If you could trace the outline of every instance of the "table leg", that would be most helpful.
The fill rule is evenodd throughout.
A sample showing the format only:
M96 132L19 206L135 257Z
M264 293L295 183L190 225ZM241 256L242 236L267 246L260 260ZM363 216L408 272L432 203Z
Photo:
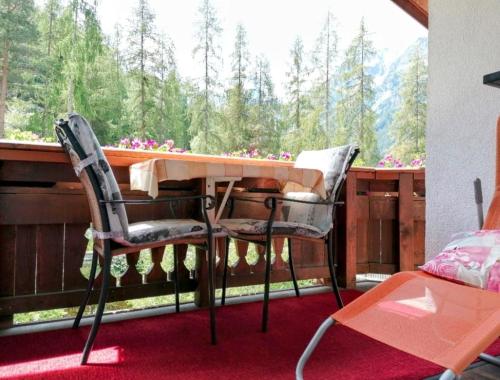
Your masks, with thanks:
M216 224L222 215L222 214L235 182L242 179L239 177L207 177L205 180L205 194L217 198L216 186L217 182L229 182L216 216L215 209L208 210L208 216L211 222ZM205 251L197 249L196 252L198 276L198 287L195 293L195 304L198 306L208 306L209 301L208 284L208 265L207 254ZM225 249L224 243L224 239L214 239L214 255L215 255Z
M216 198L216 182L214 177L207 177L205 180L205 194L213 197ZM215 209L210 209L212 210L208 210L208 216L211 222L213 223L215 219Z
M217 214L215 218L215 223L218 223L223 212L226 204L231 192L235 182L234 180L230 180L228 185L223 198L219 207Z

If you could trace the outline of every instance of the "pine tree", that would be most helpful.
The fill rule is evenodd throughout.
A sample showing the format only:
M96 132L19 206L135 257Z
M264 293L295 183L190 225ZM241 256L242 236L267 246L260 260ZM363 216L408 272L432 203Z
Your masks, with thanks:
M147 0L138 0L137 8L135 8L132 19L130 21L130 27L128 35L128 66L132 84L131 93L131 114L138 114L138 120L133 123L137 125L139 134L142 138L146 138L148 127L147 123L148 113L154 108L154 102L151 98L152 89L150 85L150 73L152 57L154 56L153 48L155 39L154 21L155 17L150 8Z
M45 5L37 14L37 24L39 33L39 37L33 47L36 52L36 58L34 59L35 73L33 83L33 97L32 102L34 107L27 124L25 127L45 139L53 139L53 122L61 113L64 109L61 104L61 99L67 86L64 83L63 71L64 63L63 57L61 53L61 42L64 38L63 33L62 20L64 8L60 0L49 0Z
M199 18L196 23L197 29L196 36L197 44L193 51L193 55L198 58L203 72L203 76L198 87L197 94L192 102L190 111L191 115L191 121L190 132L193 137L191 144L194 151L206 153L217 152L221 144L221 140L217 133L217 125L220 120L220 115L217 111L215 101L219 85L218 73L221 62L220 53L220 47L217 40L222 31L217 16L216 11L210 0L202 0L199 10Z
M289 99L289 105L291 109L291 124L293 129L300 130L304 105L304 89L306 72L303 54L304 49L302 39L298 36L295 41L292 49L290 52L292 62L290 70L287 74L288 79L287 88Z
M151 112L153 116L152 120L154 135L153 137L161 141L168 139L173 139L178 147L185 147L188 145L186 139L188 125L187 124L187 106L186 97L183 92L181 80L177 71L175 56L175 48L172 42L166 35L162 35L157 42L156 54L153 70L157 88L155 98L155 109Z
M240 23L237 27L234 48L232 55L232 69L231 86L227 92L227 103L225 112L224 127L220 134L223 145L224 151L231 151L242 150L253 144L254 137L249 124L249 92L247 89L247 73L249 61L249 54L247 46L246 31Z
M427 83L427 67L425 53L417 43L413 49L410 61L406 70L403 74L399 92L401 103L399 109L396 111L394 119L390 127L390 133L395 142L392 148L393 154L404 162L408 162L425 153L425 137L427 106L427 95L426 91Z
M256 59L253 78L253 83L252 94L250 102L250 124L254 131L254 143L262 152L269 153L276 153L280 148L281 136L282 132L279 121L279 103L274 91L274 86L271 75L269 62L263 55L259 55Z
M164 82L162 91L164 91L164 100L166 104L165 120L167 127L168 135L164 134L165 138L169 138L175 141L176 147L180 148L189 149L189 142L188 131L189 127L188 116L188 102L183 83L176 69L174 69L169 72L168 76Z
M10 88L19 78L19 73L25 61L29 56L28 51L30 43L36 38L36 29L34 19L35 9L33 0L25 0L21 1L9 0L2 0L0 3L0 40L2 63L1 62L0 103L0 138L5 137L5 119L7 108L7 101L11 94Z
M110 123L114 129L110 135L110 139L113 143L123 136L126 129L131 127L128 118L126 106L127 96L127 92L126 77L124 72L125 60L124 56L121 50L122 38L122 27L117 23L114 28L114 34L112 39L109 43L106 56L108 71L108 82L110 82L108 86L109 95L111 98L109 104L113 107L113 112L110 113Z
M156 54L153 58L153 65L152 70L155 76L154 81L157 88L154 98L156 104L153 110L151 110L153 121L152 129L153 131L153 137L161 139L169 138L171 132L166 120L169 109L165 88L165 83L170 72L175 66L175 61L173 45L166 35L162 33L156 42Z
M288 100L287 107L288 137L284 147L294 153L299 152L302 148L304 140L302 134L303 133L302 126L303 121L306 115L306 111L308 106L308 101L305 88L306 78L308 74L304 59L304 46L301 38L297 37L294 42L292 49L290 50L291 62L290 70L286 74L288 79L286 84L287 96Z
M348 142L355 142L359 144L361 150L359 161L365 165L373 165L379 157L375 131L376 114L374 110L375 94L373 74L370 73L370 63L375 55L375 50L371 41L363 19L360 23L359 33L348 47L344 61L341 66L339 99L336 106L337 126L334 138L335 144L344 144Z
M336 72L335 61L337 57L337 42L338 38L335 29L335 18L329 10L317 41L315 49L312 54L313 80L312 100L313 104L312 123L319 129L316 133L318 140L318 147L324 147L332 141L333 136L332 99L332 95L335 82L335 74Z

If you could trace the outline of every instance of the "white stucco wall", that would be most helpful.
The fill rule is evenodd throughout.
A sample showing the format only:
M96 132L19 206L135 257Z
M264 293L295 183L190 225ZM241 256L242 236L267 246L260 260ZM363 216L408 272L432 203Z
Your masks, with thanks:
M473 181L477 176L482 180L485 205L485 213L490 202L494 184L496 119L500 114L500 89L482 85L482 75L500 70L500 0L429 0L429 68L426 187L426 259L433 257L446 243L454 232L477 229L476 210L474 200Z

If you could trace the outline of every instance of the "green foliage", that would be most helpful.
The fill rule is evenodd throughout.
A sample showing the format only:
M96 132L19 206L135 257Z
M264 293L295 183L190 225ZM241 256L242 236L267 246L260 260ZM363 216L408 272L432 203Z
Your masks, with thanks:
M199 17L197 21L197 31L196 35L198 43L193 50L193 54L199 61L203 68L203 77L201 78L199 86L195 86L196 92L190 111L191 119L190 133L193 138L191 144L193 151L204 153L214 153L221 150L222 141L217 130L223 119L217 105L216 99L218 90L220 85L218 77L219 73L219 68L221 64L220 47L217 40L222 32L217 16L216 11L210 0L202 0L199 10Z
M116 26L112 36L103 35L97 13L98 2L79 0L47 0L38 8L30 1L0 0L0 40L2 44L2 70L8 62L7 76L1 76L9 91L4 91L6 117L2 117L2 102L0 98L0 137L4 130L9 138L54 141L53 120L75 110L89 119L102 145L115 144L123 137L160 141L175 140L177 148L196 152L218 154L226 152L256 152L263 157L281 151L289 151L295 156L303 149L319 149L357 141L362 149L358 163L373 165L380 159L375 133L377 90L374 82L373 63L376 52L362 19L357 35L341 57L337 47L336 21L332 13L328 11L312 50L308 51L298 35L290 51L290 64L287 74L285 99L277 98L268 59L262 55L251 57L244 25L237 25L230 63L231 75L224 87L219 77L222 64L222 54L219 42L222 31L213 2L209 0L201 0L196 25L196 45L192 53L199 64L201 77L187 80L181 77L176 62L174 43L165 35L158 33L154 15L147 0L137 0L126 27ZM404 74L400 91L401 105L389 130L396 144L390 150L406 161L425 151L426 69L423 52L416 52L412 63ZM7 51L8 61L3 58Z
M255 142L254 132L249 123L249 101L250 93L247 88L247 73L249 62L249 54L247 46L246 31L240 23L237 27L234 49L232 56L232 74L230 87L226 94L227 100L224 109L224 122L219 132L223 151L227 152L232 151L241 150L249 146L253 146Z
M130 24L128 36L127 61L129 69L129 105L132 124L135 130L138 130L138 135L142 138L148 137L148 128L150 119L155 107L155 90L153 85L155 81L152 74L153 64L153 58L155 55L155 37L154 21L155 17L150 8L147 0L138 0L137 6L134 10ZM166 52L162 51L160 60L163 60ZM162 44L162 49L166 46Z
M401 99L401 103L395 115L393 122L390 127L390 133L394 140L394 144L391 150L396 156L401 158L405 162L410 161L420 156L425 153L425 136L427 109L427 96L426 92L427 82L427 66L425 58L425 54L421 49L419 45L414 45L413 52L409 64L402 76L402 80L399 92Z
M307 71L304 55L304 46L301 38L297 37L290 52L291 65L289 71L286 73L287 77L287 89L288 103L286 107L286 119L288 132L286 139L286 148L295 153L303 149L306 142L303 138L303 132L302 125L305 117L310 105L310 100L306 93L305 85L308 72Z
M29 58L33 52L33 43L37 38L37 30L35 24L35 10L33 0L20 1L10 0L0 0L0 46L1 50L0 83L0 138L3 138L5 134L5 119L8 101L15 98L26 100L31 96L31 86L28 85L35 81L34 68L31 64Z
M315 148L324 148L330 146L334 133L333 106L332 96L335 83L335 79L336 70L335 66L337 55L337 42L338 38L335 29L335 20L332 13L328 11L323 27L317 40L315 49L312 55L312 63L313 87L311 91L311 101L313 109L311 123L315 123L316 127L316 144Z
M370 71L370 63L375 55L375 50L362 18L360 25L359 32L348 48L343 62L340 69L340 89L339 94L340 98L336 105L337 111L337 128L334 140L336 144L344 144L348 142L357 142L361 148L359 159L369 165L374 165L379 157L375 131L376 114L374 109L375 99L375 91L374 78Z
M282 108L277 98L274 93L274 84L271 77L269 61L263 55L259 55L256 59L249 102L249 124L253 131L253 144L263 152L268 153L279 151L282 147L281 141L285 128L283 121L281 120Z

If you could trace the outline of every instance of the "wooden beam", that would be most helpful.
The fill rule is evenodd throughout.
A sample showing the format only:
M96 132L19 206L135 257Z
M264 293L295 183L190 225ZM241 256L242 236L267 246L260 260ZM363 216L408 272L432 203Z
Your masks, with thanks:
M422 25L428 29L428 0L391 0L396 4L417 21Z

